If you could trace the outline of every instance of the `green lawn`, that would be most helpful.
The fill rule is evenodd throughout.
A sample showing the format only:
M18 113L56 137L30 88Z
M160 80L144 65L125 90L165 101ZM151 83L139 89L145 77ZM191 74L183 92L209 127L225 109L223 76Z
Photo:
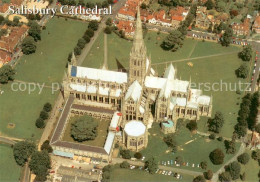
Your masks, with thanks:
M147 148L140 152L147 158L152 157L156 157L160 163L163 161L168 161L172 160L174 161L177 156L182 156L184 161L185 162L189 162L189 166L182 166L182 168L198 171L204 171L196 166L203 161L207 161L208 165L208 169L216 171L222 166L220 165L213 165L210 160L209 157L210 152L217 148L223 149L224 154L225 152L225 148L224 143L216 140L209 140L208 137L203 137L197 134L191 134L189 130L185 126L186 124L184 120L183 123L178 123L183 125L175 134L175 139L177 143L178 147L178 151L174 154L170 151L168 147L163 140L164 134L160 130L159 123L154 123L152 128L149 131L149 139ZM225 159L227 161L233 156L231 155L225 154ZM237 143L236 147L238 151L240 144ZM190 165L195 164L194 168Z
M52 82L61 82L64 72L69 52L73 49L78 40L87 28L87 24L77 21L70 20L66 21L62 18L53 18L48 22L46 30L42 30L42 40L37 43L37 53L30 55L24 55L19 61L15 68L17 72L15 79L28 82L45 83L45 85L51 85ZM0 85L0 90L5 91L0 97L0 133L3 135L22 138L29 138L33 136L37 139L40 137L42 130L38 130L35 126L35 121L38 117L43 106L47 101L53 104L57 96L57 92L53 94L52 93L50 88L44 88L42 93L39 95L39 89L28 95L28 90L15 92L12 89L11 83L4 85ZM14 129L7 128L7 123L13 123L16 125ZM14 87L16 90L17 86Z
M92 140L81 142L81 144L89 145L93 146L104 147L105 141L107 136L109 124L110 124L110 121L106 120L100 120L92 118L98 123L98 127L97 129L98 133L97 137L93 140ZM64 141L75 142L73 138L72 138L70 133L71 129L71 124L80 118L79 116L74 116L76 117L71 118L66 128L63 138ZM82 116L87 119L91 119L91 117L86 115L87 116Z
M132 170L128 169L114 168L116 169L112 170L110 180L112 182L134 182L132 181L144 182L151 181L149 182L168 181L175 181L178 179L172 176L164 175L160 174L156 174L152 175L146 172L147 171L142 171L138 169L134 169ZM185 182L189 182L193 180L194 177L193 176L185 175L182 174L183 177L182 180L177 180L180 181Z
M13 151L11 147L5 144L0 144L0 156L1 154L0 164L1 168L0 173L0 181L7 182L15 182L19 181L20 173L21 169L16 163L13 157Z
M241 164L241 174L245 172L246 174L246 181L251 182L257 181L259 180L258 176L259 170L259 166L257 161L252 159L251 156L252 151L246 150L246 152L250 155L250 159L248 163L245 165Z
M164 71L165 67L172 62L177 69L178 78L188 80L191 78L192 82L196 83L196 88L202 88L205 94L213 96L213 116L216 111L221 111L224 115L225 119L225 123L220 134L227 137L231 137L233 132L233 128L236 123L236 119L239 106L237 104L240 100L241 95L237 95L235 92L235 82L238 89L238 80L234 72L239 67L242 62L237 56L237 53L242 47L235 46L223 47L217 43L198 40L186 39L182 48L176 52L165 51L160 48L160 43L166 35L161 33L159 35L155 32L148 32L145 36L145 42L147 47L148 55L151 53L152 63L153 68L161 75ZM132 42L119 38L116 34L108 35L108 65L110 69L118 70L117 61L127 69L129 65L129 54L132 46ZM84 66L99 68L103 64L104 41L104 37L102 33L98 38L88 56L83 63ZM214 83L218 84L223 83L222 90L206 91L208 83L212 89ZM206 124L207 118L202 118L199 122L199 130L207 131L207 127ZM210 56L213 55L212 57L201 58L204 56ZM229 91L225 90L226 86L225 85L227 82L227 87ZM216 84L215 88L222 88ZM193 66L188 66L189 61ZM187 58L198 58L190 60Z
M42 40L37 43L37 49L36 53L29 55L24 55L21 59L16 67L17 72L16 79L24 81L50 84L53 82L60 82L64 74L65 66L66 68L68 54L72 51L77 43L78 39L83 36L84 32L87 28L87 24L82 22L68 19L66 22L64 18L54 18L48 22L46 30L42 30Z

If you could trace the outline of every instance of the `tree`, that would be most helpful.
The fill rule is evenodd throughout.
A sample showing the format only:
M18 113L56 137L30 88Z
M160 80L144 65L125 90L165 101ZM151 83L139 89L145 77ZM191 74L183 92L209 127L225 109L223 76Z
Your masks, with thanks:
M229 10L231 11L229 12L232 19L239 14L238 10L232 9L233 10Z
M194 120L192 120L188 123L187 123L186 127L191 131L197 130L198 126L197 127L197 122Z
M244 153L240 155L239 155L237 159L239 163L240 162L241 164L245 164L244 165L248 163L250 159L250 157L248 153Z
M169 134L164 137L164 141L168 146L168 147L172 148L173 151L176 151L177 149L177 144L175 140L174 134Z
M226 169L226 172L227 170L230 174L232 178L232 180L234 180L239 179L240 175L241 166L240 165L237 161L233 161L235 162L230 163Z
M255 127L257 122L258 109L259 105L259 93L257 92L255 92L251 97L250 101L251 99L250 111L248 119L247 117L248 123L248 127L250 130L254 130Z
M41 30L40 26L37 22L33 21L29 23L30 28L28 32L29 35L34 38L35 41L41 40Z
M81 53L81 48L78 46L77 45L74 49L75 56L76 55L80 55Z
M0 23L1 25L4 21L5 19L1 14L0 16Z
M220 39L220 42L222 46L226 46L226 47L230 45L228 44L230 44L232 40L233 32L232 28L228 27L223 35Z
M260 149L258 149L252 152L252 159L257 160L259 160L260 158Z
M42 151L45 150L49 153L52 153L53 151L53 150L49 143L49 140L46 140L46 142L45 140L41 146L41 149Z
M42 118L38 118L35 123L36 127L39 128L44 128L45 127L45 123L43 119Z
M131 155L130 150L120 150L120 154L122 157L122 158L126 159L130 159L131 157Z
M13 81L14 79L15 72L11 66L9 65L4 65L4 66L0 68L0 83L5 84L9 82L7 81Z
M16 26L19 24L20 17L15 16L13 19L13 25Z
M150 174L154 174L158 168L158 162L154 159L156 158L152 157L148 159L145 163L145 168L147 168Z
M205 176L200 175L196 177L193 179L193 182L206 182L205 178L203 177Z
M67 59L68 62L71 62L72 54L72 52L70 52Z
M29 167L32 172L36 175L36 181L44 181L48 178L45 177L48 175L48 170L51 169L51 161L49 155L47 151L43 150L44 151L37 151L32 154L31 159L29 163Z
M235 131L237 134L239 138L244 137L247 133L247 125L242 125L239 123L238 122L235 126Z
M88 140L93 140L96 138L97 134L97 128L98 124L92 117L88 116L86 116L78 118L75 122L71 124L71 135L73 139L80 142Z
M171 32L164 40L161 45L161 47L165 50L170 50L175 51L179 49L181 46L182 48L184 38L183 34L178 30L175 30Z
M206 161L202 161L200 164L201 168L205 170L206 168L207 170L207 162Z
M213 174L212 170L207 170L209 171L204 172L204 176L207 180L211 180L213 176Z
M91 20L88 26L88 28L93 30L94 31L98 30L99 25L97 21L96 20L92 20L92 22Z
M255 131L259 133L260 133L260 123L255 126Z
M215 140L216 136L213 132L212 134L209 135L209 139Z
M238 53L239 58L240 58L244 61L250 61L252 59L252 55L253 51L251 45L246 45L248 46L244 46L242 51Z
M88 35L84 35L83 38L86 42L87 43L91 42L90 41L90 37Z
M244 78L244 79L248 77L249 72L249 68L248 67L245 63L241 65L235 72L237 77L240 78Z
M213 9L215 5L214 4L212 0L207 0L207 2L203 5L207 7L207 10L209 10Z
M109 18L106 20L106 25L108 26L112 26L113 21L111 20L113 19Z
M127 161L123 161L120 165L121 168L129 168L130 166L130 165Z
M86 43L85 39L84 38L80 38L78 41L77 46L81 49L83 49L85 47Z
M230 140L225 140L224 142L226 150L226 153L229 154L234 154L236 151L235 141L234 140L228 141Z
M240 175L240 179L243 181L245 181L246 177L246 173L244 171L244 173Z
M16 162L19 166L24 166L24 165L28 160L31 155L36 151L36 145L31 141L27 140L25 141L21 141L14 144L13 151L14 158Z
M106 27L104 30L104 33L109 34L113 33L112 32L111 27L107 26Z
M229 172L224 172L220 174L219 175L219 180L222 182L231 182L232 177L231 176Z
M92 38L94 35L94 31L93 30L89 28L89 29L86 30L85 35L86 35L90 38Z
M44 120L48 119L49 115L46 111L42 110L44 111L41 111L40 116L40 118Z
M140 7L142 8L140 9L146 9L147 7L148 6L144 3L142 3Z
M219 165L223 163L224 162L224 158L225 156L221 149L217 148L218 149L213 150L210 154L209 156L211 161L214 165Z
M52 105L48 102L44 105L43 109L44 111L49 112L52 110Z
M138 152L134 154L134 157L138 159L141 159L142 158L142 154L139 152Z
M36 45L34 39L31 37L26 37L23 41L21 46L22 50L23 53L27 55L34 53L36 50Z
M224 123L224 118L222 113L218 111L215 113L215 117L213 119L209 119L208 122L209 131L216 132L214 133L219 133Z

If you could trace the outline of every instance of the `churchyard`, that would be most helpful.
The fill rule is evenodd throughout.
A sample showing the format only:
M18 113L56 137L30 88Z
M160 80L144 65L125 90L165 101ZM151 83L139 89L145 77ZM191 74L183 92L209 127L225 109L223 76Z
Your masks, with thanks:
M0 163L1 168L0 173L0 181L19 181L19 177L20 175L21 169L16 163L13 157L13 153L12 151L13 149L9 146L5 144L0 144L0 154L1 158Z
M73 139L71 135L71 124L73 123L80 118L79 116L75 116L75 117L70 118L68 123L65 129L65 132L62 140L65 141L78 143L87 145L91 146L104 147L105 141L107 137L108 129L110 122L111 121L106 120L94 119L93 117L94 122L96 122L98 123L97 132L97 137L93 140L87 140L82 142L78 142ZM84 118L89 119L93 119L89 116L85 115Z
M203 136L196 134L192 134L186 127L186 121L181 121L184 123L178 123L178 129L174 135L175 136L175 140L177 144L177 152L172 152L172 151L163 140L164 135L161 131L159 123L154 123L151 129L148 130L149 134L149 139L147 148L141 151L142 155L147 158L154 157L158 160L160 165L163 165L177 167L174 163L176 157L180 156L183 160L184 166L179 166L178 168L186 169L194 171L205 171L198 166L202 161L206 161L209 169L210 169L214 172L218 170L223 165L213 165L209 158L209 155L214 149L219 148L225 153L224 163L228 161L235 154L226 154L225 150L224 141L212 140L208 138L210 137ZM236 143L236 150L238 150L240 146L240 143Z
M32 82L41 84L45 83L45 86L39 95L39 88L30 94L28 94L28 89L24 91L12 91L11 86L12 83L0 86L0 90L3 91L0 97L1 108L0 111L0 134L20 138L30 138L39 139L43 130L36 129L35 122L43 106L47 101L54 105L54 102L57 97L58 92L53 94L50 86L55 82L61 82L66 68L68 54L72 51L78 40L87 28L87 24L78 21L68 20L61 18L53 18L46 24L46 30L42 30L42 40L37 43L37 48L36 53L29 55L25 55L20 59L15 67L16 72L15 79L28 83L28 82ZM16 125L13 129L7 127L9 122ZM13 88L18 89L17 85Z
M177 69L177 78L184 80L189 80L190 78L196 88L199 88L199 83L201 83L200 89L204 90L204 94L211 95L213 96L213 116L216 111L220 111L223 113L225 121L224 125L220 133L220 135L227 137L231 137L232 135L233 128L236 123L237 114L239 106L236 104L240 102L241 95L236 94L235 86L238 86L239 81L245 82L246 81L237 78L234 72L240 65L242 61L238 58L237 54L242 48L237 46L222 47L221 45L214 42L204 42L200 40L186 39L182 48L176 52L165 51L160 48L160 43L166 35L161 33L159 35L155 32L148 32L145 36L145 42L147 47L148 57L151 53L152 66L161 76L166 68L171 62ZM108 67L112 70L116 70L121 67L127 68L129 63L129 53L133 42L119 38L116 34L112 34L108 36ZM104 37L102 33L93 46L88 56L83 63L83 66L98 68L100 68L103 62L104 55L102 54L104 51ZM212 89L214 83L219 84L223 82L227 83L227 92L225 84L222 88L217 86L218 91L214 91L211 89L209 91L205 91L205 83L209 84ZM207 131L207 123L208 118L201 117L201 121L198 121L199 129L204 132Z

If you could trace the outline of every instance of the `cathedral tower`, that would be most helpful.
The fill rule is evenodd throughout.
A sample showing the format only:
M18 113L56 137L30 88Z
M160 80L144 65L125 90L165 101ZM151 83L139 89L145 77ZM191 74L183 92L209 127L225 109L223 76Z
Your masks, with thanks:
M130 84L134 82L136 80L142 85L149 69L149 61L147 64L148 59L147 58L147 53L143 38L142 25L141 19L140 16L140 11L138 7L136 24L136 28L134 38L133 45L130 54L129 76L129 82Z

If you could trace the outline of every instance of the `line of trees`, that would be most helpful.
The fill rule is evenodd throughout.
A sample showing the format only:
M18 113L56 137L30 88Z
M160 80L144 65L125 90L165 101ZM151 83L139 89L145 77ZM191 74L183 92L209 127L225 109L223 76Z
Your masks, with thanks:
M242 100L242 102L240 105L240 109L238 113L237 123L235 126L235 132L239 138L242 137L244 137L247 133L247 129L254 130L258 130L259 125L256 125L256 119L258 111L259 104L258 101L259 97L259 93L257 92L256 91L253 95L249 94L245 95Z
M21 141L16 143L13 147L13 155L16 162L19 166L24 166L28 161L29 163L29 167L32 172L36 175L36 181L46 181L48 173L51 168L51 160L49 154L52 150L51 146L49 145L49 141L45 141L41 147L41 151L37 151L36 146L34 142L30 140L24 140L26 141Z
M37 128L44 128L46 124L45 121L46 120L49 118L49 113L50 113L52 109L52 105L50 103L46 103L43 108L41 112L40 113L39 117L36 121L35 124Z
M22 50L23 53L27 55L34 53L35 53L37 46L36 47L36 42L41 40L41 28L39 24L35 21L29 21L28 26L30 27L28 33L29 37L28 35L23 41L21 46Z
M242 60L246 62L248 62L252 59L253 55L253 51L251 45L246 45L248 46L244 46L242 51L238 53L238 57ZM235 71L236 74L238 78L244 78L244 79L248 77L249 73L249 68L247 63L242 63L238 69L236 70Z
M74 49L74 53L76 56L81 54L82 53L82 49L86 46L85 45L89 43L91 39L94 35L95 31L98 30L99 24L96 20L93 20L89 23L88 28L85 32L83 36L78 40L77 44ZM68 62L71 62L72 55L72 51L68 56Z

